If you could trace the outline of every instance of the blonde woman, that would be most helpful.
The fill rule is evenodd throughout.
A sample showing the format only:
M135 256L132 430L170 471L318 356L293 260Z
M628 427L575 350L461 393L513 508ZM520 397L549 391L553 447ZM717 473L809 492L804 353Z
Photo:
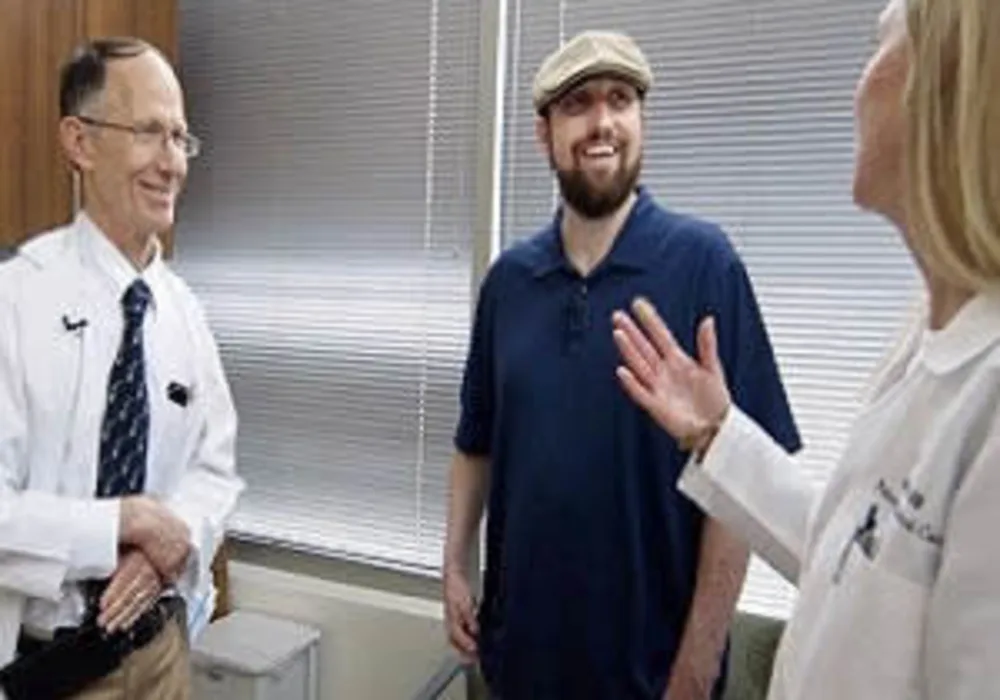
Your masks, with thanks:
M1000 278L1000 6L999 0L891 0L880 20L880 44L856 91L857 147L854 195L860 207L883 214L900 230L926 283L926 304L921 318L881 369L852 431L840 465L822 494L811 491L789 456L729 399L717 356L714 323L707 318L698 332L698 361L684 354L649 303L640 300L633 306L638 325L624 312L615 313L615 337L624 360L618 375L627 393L694 454L681 480L681 488L705 509L740 532L799 587L798 602L779 649L769 697L773 699L844 700L981 700L1000 697Z

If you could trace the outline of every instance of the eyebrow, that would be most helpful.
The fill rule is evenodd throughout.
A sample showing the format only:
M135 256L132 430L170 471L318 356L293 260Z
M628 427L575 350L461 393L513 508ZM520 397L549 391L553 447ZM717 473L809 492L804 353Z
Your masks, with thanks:
M155 117L151 117L147 118L134 120L136 125L149 126L160 126L171 131L177 130L186 131L188 130L188 124L185 122L172 122Z
M570 95L584 93L589 93L596 90L603 90L622 89L628 91L636 92L635 87L626 80L614 77L605 79L600 83L584 83L570 90L565 94Z

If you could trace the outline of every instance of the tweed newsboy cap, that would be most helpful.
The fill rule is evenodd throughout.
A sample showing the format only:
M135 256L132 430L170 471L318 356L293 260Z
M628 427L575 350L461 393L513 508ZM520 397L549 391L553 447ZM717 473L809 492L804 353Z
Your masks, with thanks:
M652 84L653 78L651 67L636 43L625 34L607 31L588 31L577 35L547 57L537 72L533 86L533 100L536 111L541 111L568 89L588 78L598 75L615 75L631 82L640 92L645 93Z

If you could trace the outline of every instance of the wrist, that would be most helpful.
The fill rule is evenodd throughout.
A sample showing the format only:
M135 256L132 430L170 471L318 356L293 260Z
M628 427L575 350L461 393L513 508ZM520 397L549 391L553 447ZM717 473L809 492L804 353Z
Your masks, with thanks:
M140 546L145 539L147 528L143 496L128 496L121 499L120 504L120 541L127 545Z
M698 434L696 439L693 443L690 451L696 463L701 464L705 457L719 431L720 423L712 423L707 426Z
M446 556L445 559L442 571L445 576L454 575L466 576L467 566L464 557L456 555Z
M672 689L682 697L710 697L719 673L721 661L717 656L687 649L679 651L675 659L668 689Z
M705 422L693 430L679 442L680 446L685 452L689 452L697 463L701 463L709 450L729 412L728 403L715 418Z

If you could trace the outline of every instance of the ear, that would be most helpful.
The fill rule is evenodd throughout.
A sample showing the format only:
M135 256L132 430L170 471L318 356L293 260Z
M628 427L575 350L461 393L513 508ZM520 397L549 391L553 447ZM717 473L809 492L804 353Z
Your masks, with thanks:
M547 158L551 156L551 131L549 118L540 114L536 114L535 119L535 128L537 143L538 147Z
M84 124L73 115L60 119L59 130L60 140L64 153L71 164L80 171L88 171L93 168L92 149L92 143Z

